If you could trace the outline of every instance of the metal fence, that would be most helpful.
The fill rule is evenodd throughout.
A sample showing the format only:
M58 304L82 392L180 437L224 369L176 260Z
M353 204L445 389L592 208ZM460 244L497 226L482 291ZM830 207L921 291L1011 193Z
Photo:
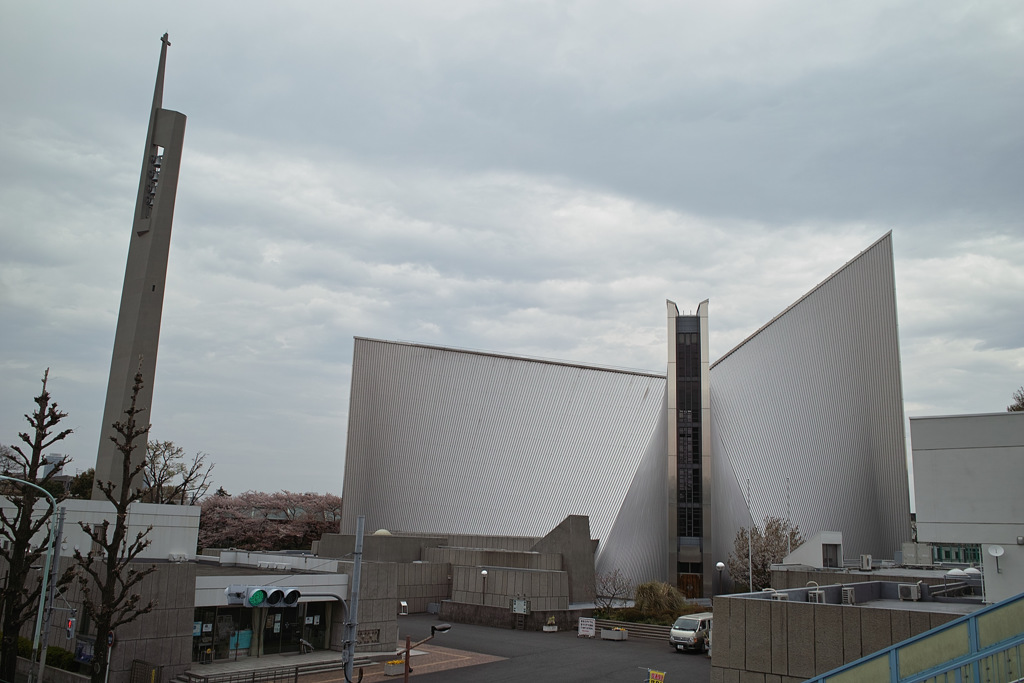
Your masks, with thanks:
M162 666L139 660L133 660L130 671L130 683L162 683Z

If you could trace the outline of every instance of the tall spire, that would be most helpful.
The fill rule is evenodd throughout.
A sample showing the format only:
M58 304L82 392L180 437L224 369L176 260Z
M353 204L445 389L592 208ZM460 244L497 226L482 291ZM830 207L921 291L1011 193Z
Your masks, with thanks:
M161 38L162 45L161 50L154 92L151 114L151 120L155 115L156 111L162 107L163 86L166 60L167 48L171 45L167 32Z
M116 491L123 483L123 456L117 449L114 439L119 437L111 425L123 419L126 407L130 404L135 374L141 371L143 387L137 398L136 407L143 411L141 419L149 423L151 407L177 181L182 151L186 118L183 114L164 109L162 103L168 37L165 33L161 39L162 44L143 159L113 350L97 460L93 499L105 500L105 496L99 487L100 482L110 482ZM133 467L145 457L145 442L138 445L131 458Z

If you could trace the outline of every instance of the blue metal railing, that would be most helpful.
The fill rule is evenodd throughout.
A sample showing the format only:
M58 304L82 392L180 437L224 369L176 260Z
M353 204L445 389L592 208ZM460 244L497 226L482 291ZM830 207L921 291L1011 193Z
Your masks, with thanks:
M805 683L853 683L863 681L899 683L1015 683L1024 681L1024 594L1020 594L871 654L851 663L810 679Z

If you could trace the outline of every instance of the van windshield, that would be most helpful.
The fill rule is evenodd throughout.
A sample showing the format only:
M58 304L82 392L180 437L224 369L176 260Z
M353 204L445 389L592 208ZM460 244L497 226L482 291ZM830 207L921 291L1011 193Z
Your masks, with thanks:
M674 624L673 628L686 631L694 631L698 630L699 620L687 617L679 617Z

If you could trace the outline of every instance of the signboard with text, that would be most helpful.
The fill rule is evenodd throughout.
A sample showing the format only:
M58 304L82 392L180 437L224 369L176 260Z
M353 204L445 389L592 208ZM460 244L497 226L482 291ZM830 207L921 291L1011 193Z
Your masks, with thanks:
M587 637L594 638L596 635L596 622L595 618L579 617L578 633L578 637Z

